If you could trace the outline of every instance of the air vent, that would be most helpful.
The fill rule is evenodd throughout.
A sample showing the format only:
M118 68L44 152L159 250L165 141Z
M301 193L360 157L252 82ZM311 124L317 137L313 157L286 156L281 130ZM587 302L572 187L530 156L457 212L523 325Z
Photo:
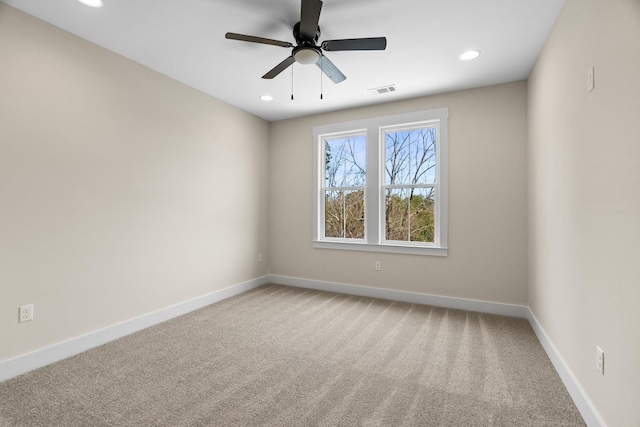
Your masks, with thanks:
M379 95L387 93L394 92L397 90L395 86L396 85L389 85L385 86L376 88L368 89L368 92L374 95Z

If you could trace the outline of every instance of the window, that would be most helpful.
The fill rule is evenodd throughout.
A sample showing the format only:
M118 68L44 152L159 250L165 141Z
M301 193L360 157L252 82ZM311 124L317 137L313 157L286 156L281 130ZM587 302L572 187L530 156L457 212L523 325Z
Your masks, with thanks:
M323 248L405 253L447 256L447 130L448 108L313 127L314 247Z

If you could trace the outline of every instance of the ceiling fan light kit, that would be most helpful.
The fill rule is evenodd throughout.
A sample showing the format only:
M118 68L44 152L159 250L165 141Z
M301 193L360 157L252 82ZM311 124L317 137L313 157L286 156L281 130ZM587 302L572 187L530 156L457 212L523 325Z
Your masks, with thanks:
M313 64L317 63L321 56L321 52L317 49L313 47L299 46L294 48L293 55L295 61L299 63L304 65Z
M264 75L262 79L272 79L296 62L303 65L314 64L328 77L335 83L339 83L345 80L346 76L324 55L323 51L379 50L386 50L386 37L327 40L323 42L318 47L317 43L321 33L318 25L323 2L319 0L301 0L301 9L300 22L294 25L293 35L297 45L288 42L271 39L228 32L225 37L229 39L289 48L293 48L290 56L285 59Z
M95 8L98 8L103 6L103 1L101 0L77 0L81 3L87 6Z

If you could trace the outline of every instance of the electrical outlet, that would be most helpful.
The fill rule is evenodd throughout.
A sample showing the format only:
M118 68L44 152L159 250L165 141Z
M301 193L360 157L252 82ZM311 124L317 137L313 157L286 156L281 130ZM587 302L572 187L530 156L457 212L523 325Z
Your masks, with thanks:
M376 261L375 264L375 270L377 271L381 271L381 261Z
M258 262L261 263L263 262L263 256L262 254L258 254Z
M33 304L27 304L29 305L20 306L19 309L19 323L33 320L34 311L33 306Z
M604 352L600 347L596 347L596 366L602 375L604 375Z

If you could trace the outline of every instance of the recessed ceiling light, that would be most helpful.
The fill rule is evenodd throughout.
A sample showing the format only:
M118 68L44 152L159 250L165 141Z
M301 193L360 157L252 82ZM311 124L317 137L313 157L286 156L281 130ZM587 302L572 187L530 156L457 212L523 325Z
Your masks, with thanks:
M269 95L262 95L260 98L261 100L266 101L272 101L274 99L273 96Z
M101 0L77 0L79 1L87 6L96 8L104 6L103 5L103 1Z
M480 55L480 51L474 50L470 50L463 53L459 56L459 59L464 61L471 60L476 58Z

